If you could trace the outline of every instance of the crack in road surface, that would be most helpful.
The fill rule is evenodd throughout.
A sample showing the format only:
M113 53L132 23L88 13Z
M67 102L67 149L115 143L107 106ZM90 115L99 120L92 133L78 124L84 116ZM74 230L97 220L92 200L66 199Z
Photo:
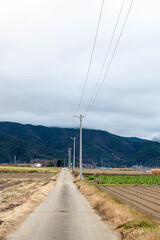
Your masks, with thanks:
M34 212L29 215L26 220L19 229L8 237L8 240L116 240L120 239L118 234L109 229L100 219L94 212L90 205L77 189L75 185L72 181L72 177L67 169L62 169L57 183L53 190L49 195L46 200L41 203Z

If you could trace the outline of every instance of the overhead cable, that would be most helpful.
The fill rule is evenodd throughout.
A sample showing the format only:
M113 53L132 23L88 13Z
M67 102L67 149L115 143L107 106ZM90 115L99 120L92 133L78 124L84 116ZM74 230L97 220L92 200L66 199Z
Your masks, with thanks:
M93 93L91 97L90 101L88 105L87 111L85 112L88 112L88 110L92 102L96 92L98 86L101 79L101 76L105 66L106 62L108 58L108 57L112 44L117 28L120 18L124 4L125 0L123 0L121 5L117 20L116 21L112 36L111 37L108 48L107 49L107 50L104 60L100 73L98 77L98 79L96 83L95 87L93 91Z
M94 40L92 49L90 58L88 67L85 80L84 85L82 91L82 92L78 106L76 111L74 115L76 115L78 112L82 102L84 94L88 79L90 70L93 57L95 47L97 39L99 28L102 15L104 4L104 0L102 0L102 4L101 6L100 13L97 26L96 31L95 37Z
M87 109L86 113L84 115L86 116L91 109L91 108L93 105L101 89L107 75L109 70L114 57L116 51L118 47L120 40L126 24L128 17L132 7L133 3L134 0L132 0L129 7L127 14L122 27L121 31L116 44L110 60L106 71L104 76L98 89L90 105Z

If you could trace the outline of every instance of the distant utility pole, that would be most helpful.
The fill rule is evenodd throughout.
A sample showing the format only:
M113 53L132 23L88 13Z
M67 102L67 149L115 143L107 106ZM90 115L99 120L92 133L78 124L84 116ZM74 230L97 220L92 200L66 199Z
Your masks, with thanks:
M103 168L103 157L102 159L102 170Z
M76 137L71 138L73 137L70 138L73 139L73 171L75 171L75 143Z
M80 120L80 156L79 154L80 158L79 156L80 160L79 158L80 168L80 180L82 180L82 119L84 116L83 117L81 113L80 116L73 116L79 118Z
M64 168L65 166L65 157L64 159Z
M68 148L68 154L69 164L69 168L71 168L71 148Z
M14 157L14 165L16 165L17 164L16 155Z

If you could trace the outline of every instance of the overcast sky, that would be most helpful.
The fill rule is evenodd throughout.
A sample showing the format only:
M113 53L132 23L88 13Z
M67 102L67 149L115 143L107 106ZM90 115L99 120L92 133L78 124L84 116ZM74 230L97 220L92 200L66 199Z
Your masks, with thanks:
M48 126L73 127L73 116L78 106L83 87L91 53L102 0L6 0L1 2L0 18L0 121L14 121L22 123L40 124ZM160 135L160 13L160 0L144 1L135 0L133 5L120 42L107 76L100 92L91 110L83 120L83 127L106 130L112 133L124 136L134 136L151 139ZM85 114L100 71L122 2L122 0L105 0L102 18L92 64L81 107L79 113ZM126 0L122 14L109 57L113 51L131 0ZM79 126L78 118L74 122L75 127ZM108 68L106 63L104 71Z

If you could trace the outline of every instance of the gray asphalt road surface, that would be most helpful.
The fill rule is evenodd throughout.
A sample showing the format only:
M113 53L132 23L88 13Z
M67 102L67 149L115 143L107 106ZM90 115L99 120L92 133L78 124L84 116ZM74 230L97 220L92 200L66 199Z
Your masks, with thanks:
M26 220L18 230L13 234L8 237L8 240L118 240L119 236L111 231L100 219L94 212L84 197L80 193L77 189L75 185L72 181L72 177L67 169L62 169L57 183L53 190L49 195L46 200L41 203L34 212L29 215Z

